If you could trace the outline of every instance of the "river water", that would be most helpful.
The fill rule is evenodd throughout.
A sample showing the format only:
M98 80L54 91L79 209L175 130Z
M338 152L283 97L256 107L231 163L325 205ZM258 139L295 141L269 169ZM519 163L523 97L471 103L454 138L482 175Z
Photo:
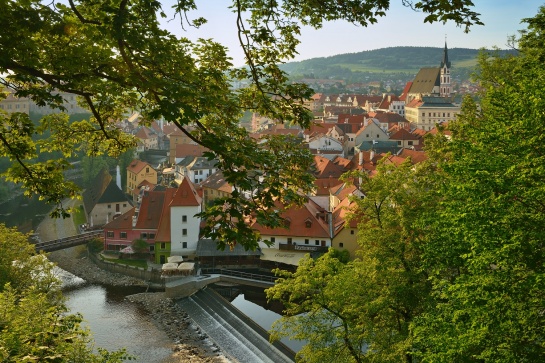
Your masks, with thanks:
M67 298L67 305L72 313L81 313L84 320L84 326L88 327L95 342L95 346L111 350L124 348L132 355L137 358L133 361L139 363L159 363L166 362L171 354L172 343L163 331L157 328L145 311L136 304L128 302L124 297L144 291L142 288L123 287L111 287L87 284L80 278L61 270L59 273L65 283L64 293ZM4 223L9 226L18 226L23 233L35 229L51 207L36 199L29 200L22 196L0 205L0 223ZM237 287L237 291L228 298L233 305L259 324L266 330L269 330L273 322L280 317L278 307L268 305L265 300L263 290L241 287ZM294 351L298 351L301 346L300 342L283 341Z

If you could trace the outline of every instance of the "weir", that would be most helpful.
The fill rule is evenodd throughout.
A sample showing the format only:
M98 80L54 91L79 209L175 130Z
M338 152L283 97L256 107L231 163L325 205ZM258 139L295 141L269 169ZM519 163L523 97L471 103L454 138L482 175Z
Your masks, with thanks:
M241 363L253 363L257 362L272 363L291 363L295 361L295 353L280 342L270 343L268 333L258 325L211 289L205 288L190 296L178 301L178 303L204 332L220 347L226 355Z

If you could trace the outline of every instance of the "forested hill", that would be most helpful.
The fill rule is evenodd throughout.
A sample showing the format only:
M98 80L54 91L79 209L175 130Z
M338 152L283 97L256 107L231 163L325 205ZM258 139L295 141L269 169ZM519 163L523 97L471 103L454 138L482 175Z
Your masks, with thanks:
M336 78L348 80L347 77L355 77L359 78L357 73L369 75L379 73L385 74L401 73L412 75L416 74L421 67L438 67L443 57L443 48L427 47L416 47L404 46L402 47L392 47L354 53L342 54L328 57L316 58L298 62L293 62L283 65L282 69L286 71L293 77L328 78ZM469 76L477 63L478 49L458 48L448 49L448 55L452 65L453 71L464 78ZM504 54L508 51L500 51Z

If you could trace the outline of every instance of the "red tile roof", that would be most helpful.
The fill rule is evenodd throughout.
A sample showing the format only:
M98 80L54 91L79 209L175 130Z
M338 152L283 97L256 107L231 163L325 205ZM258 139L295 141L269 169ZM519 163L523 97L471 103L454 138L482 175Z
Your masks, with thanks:
M414 164L427 160L428 158L427 154L425 153L426 152L407 149L403 149L399 155L397 155L403 158L411 157L411 160L413 164Z
M193 156L198 157L202 156L205 151L208 151L208 149L198 144L176 144L175 155L176 158L182 158L188 156Z
M197 206L201 205L202 200L196 191L194 187L192 182L186 177L184 177L181 183L177 189L175 194L170 204L171 207L176 206Z
M147 166L154 170L155 170L151 165L145 162L140 160L134 159L127 168L128 171L132 171L131 172L136 174L140 172L143 168Z
M301 207L294 207L284 211L280 214L282 218L289 220L289 228L280 227L274 228L268 228L262 226L256 222L251 226L253 228L263 235L300 237L321 238L329 238L329 226L326 221L327 217L326 211L310 199L307 199L307 202ZM308 228L307 225L307 221L310 222Z
M135 228L140 229L156 229L158 228L162 210L163 210L163 205L165 201L165 191L145 191L143 194L136 225Z

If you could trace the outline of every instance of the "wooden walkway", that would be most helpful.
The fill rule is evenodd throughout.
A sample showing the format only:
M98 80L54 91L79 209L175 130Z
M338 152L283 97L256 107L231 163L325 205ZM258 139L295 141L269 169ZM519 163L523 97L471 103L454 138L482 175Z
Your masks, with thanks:
M37 252L39 251L50 252L85 244L90 241L96 238L102 238L104 233L103 230L96 230L76 235L55 240L48 241L44 242L38 242L34 244Z

